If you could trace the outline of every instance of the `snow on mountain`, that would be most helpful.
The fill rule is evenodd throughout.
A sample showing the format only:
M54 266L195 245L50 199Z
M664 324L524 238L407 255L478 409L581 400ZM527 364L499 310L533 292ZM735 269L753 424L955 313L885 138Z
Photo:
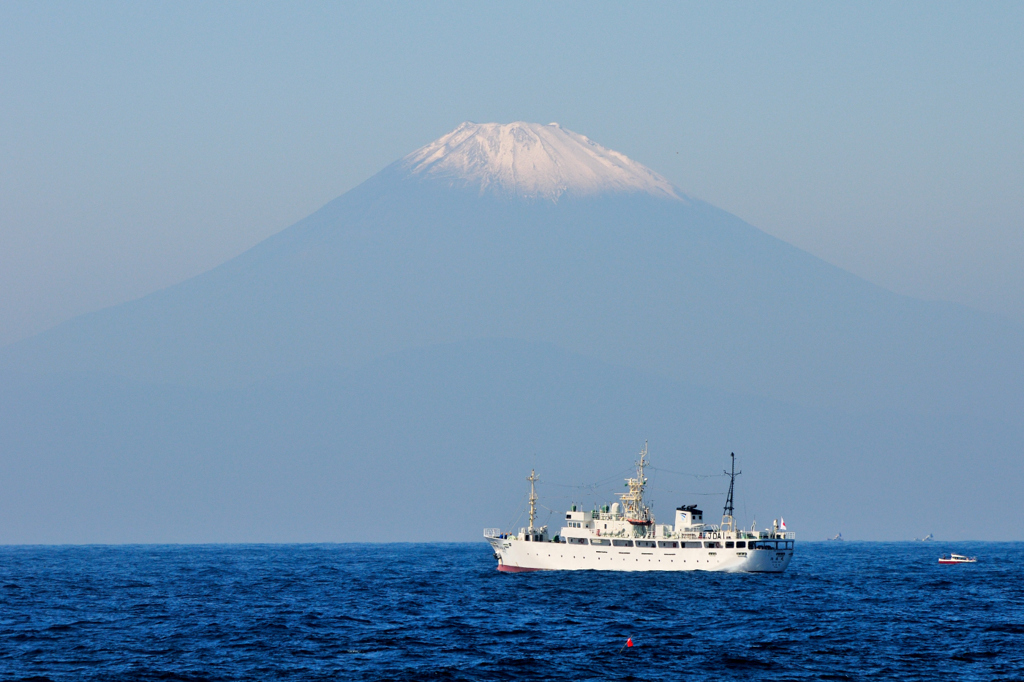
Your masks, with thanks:
M687 202L686 197L665 178L622 154L604 147L577 133L564 129L556 123L546 125L523 122L505 124L465 122L449 133L406 156L401 163L411 174L445 180L454 185L478 188L481 193L492 192L503 195L556 201L561 195L582 196L614 192L645 193L659 197Z

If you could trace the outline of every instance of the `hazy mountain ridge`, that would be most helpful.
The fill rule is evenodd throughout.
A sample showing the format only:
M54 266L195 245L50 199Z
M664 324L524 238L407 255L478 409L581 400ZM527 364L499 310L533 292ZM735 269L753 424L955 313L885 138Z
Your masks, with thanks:
M606 361L726 390L851 409L892 408L948 412L1016 409L1020 401L1024 361L1014 349L1024 345L1024 333L1005 320L952 305L917 301L886 291L769 236L729 214L698 201L687 203L635 194L525 203L448 186L444 181L407 174L400 161L322 209L221 267L143 299L85 316L3 350L0 359L7 367L40 371L89 371L141 380L211 386L237 385L315 365L355 366L406 348L478 338L514 338L547 342Z

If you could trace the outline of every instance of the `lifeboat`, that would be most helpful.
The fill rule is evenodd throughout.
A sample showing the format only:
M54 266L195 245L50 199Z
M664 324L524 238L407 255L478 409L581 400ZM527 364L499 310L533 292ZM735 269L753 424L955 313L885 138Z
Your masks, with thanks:
M952 564L975 563L977 561L976 557L969 557L962 555L953 553L948 555L944 555L938 559L938 564Z

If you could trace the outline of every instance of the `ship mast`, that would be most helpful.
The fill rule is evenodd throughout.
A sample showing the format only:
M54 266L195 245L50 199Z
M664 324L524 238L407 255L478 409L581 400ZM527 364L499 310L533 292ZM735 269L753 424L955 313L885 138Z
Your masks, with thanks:
M536 503L538 498L535 492L535 482L540 480L535 474L535 470L531 469L531 474L527 479L531 485L531 490L529 498L529 532L534 532L534 524Z
M735 530L733 517L734 511L733 498L734 500L734 489L735 477L743 472L735 471L735 454L731 452L731 471L724 471L725 475L730 476L730 483L727 498L723 512L723 517L721 527L722 531L729 530Z
M636 478L626 479L626 485L629 489L628 493L619 494L624 504L627 520L635 526L646 526L653 523L649 508L644 504L643 495L647 480L644 474L644 469L647 464L646 457L648 452L647 441L640 452L640 458L637 464L637 473Z

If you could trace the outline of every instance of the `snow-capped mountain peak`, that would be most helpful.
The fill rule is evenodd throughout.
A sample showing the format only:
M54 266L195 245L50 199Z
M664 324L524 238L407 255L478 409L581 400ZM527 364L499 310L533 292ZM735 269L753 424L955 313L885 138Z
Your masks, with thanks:
M604 147L579 134L563 128L556 123L546 125L523 122L505 124L465 122L449 133L405 157L401 162L410 174L446 180L452 183L509 196L555 200L563 195L582 196L609 193L645 193L668 199L686 201L686 197L665 178L622 154Z

